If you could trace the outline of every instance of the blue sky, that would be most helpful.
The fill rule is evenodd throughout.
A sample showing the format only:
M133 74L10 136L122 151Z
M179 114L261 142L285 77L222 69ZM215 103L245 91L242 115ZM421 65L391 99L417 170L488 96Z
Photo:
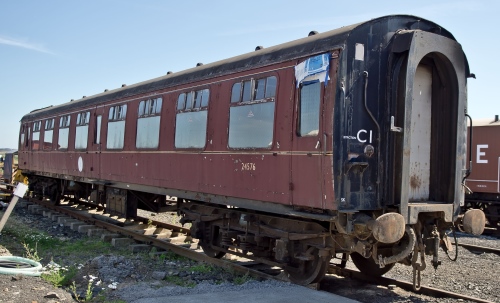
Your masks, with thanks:
M355 1L308 1L286 0L221 1L99 0L74 1L52 0L0 1L0 93L1 117L0 147L17 148L17 134L21 117L31 110L59 104L119 87L123 84L132 84L164 75L168 71L178 71L193 67L199 62L208 63L253 51L257 45L270 46L304 37L312 30L325 31L389 14L411 14L434 21L451 32L462 46L468 58L471 70L478 78L469 80L469 113L475 118L488 118L500 113L500 100L497 96L499 63L497 56L500 44L496 28L500 14L500 0L448 1L386 1L361 0Z

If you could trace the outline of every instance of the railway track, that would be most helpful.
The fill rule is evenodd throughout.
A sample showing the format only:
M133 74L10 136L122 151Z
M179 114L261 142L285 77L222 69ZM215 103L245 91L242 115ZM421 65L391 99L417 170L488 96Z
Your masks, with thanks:
M258 279L273 279L290 282L280 267L281 264L258 258L248 259L245 254L234 251L221 251L237 256L238 261L230 261L209 257L199 248L196 241L190 237L190 230L179 226L142 217L137 217L132 220L126 220L113 217L104 214L102 208L94 207L88 205L66 204L56 206L49 202L30 199L32 212L39 213L58 221L58 222L81 232L85 231L90 236L99 236L106 241L110 241L115 245L129 245L132 251L149 251L153 246L159 250L170 251L193 260L204 262L228 269L242 274L246 274ZM411 282L383 277L370 277L356 270L347 269L332 263L328 269L328 273L363 281L371 284L388 286L395 285L408 291L413 291L413 286ZM440 298L452 298L482 303L491 303L492 301L485 300L440 289L422 286L418 293ZM459 243L460 246L475 252L484 252L500 254L500 250L490 248ZM316 283L309 286L309 288L319 289L320 285Z
M407 281L395 279L384 277L374 277L368 276L358 271L350 269L340 267L336 265L331 265L328 270L330 274L335 274L341 276L363 281L371 284L382 285L389 287L390 285L394 285L399 287L408 291L413 291L413 284ZM465 300L473 302L484 303L495 303L488 300L484 300L479 298L456 293L436 288L425 286L422 285L418 293L427 295L432 297L441 298L453 298L461 300Z
M493 253L499 255L500 255L500 249L481 246L469 244L458 243L458 246L462 247L474 253Z
M202 252L202 250L197 248L197 241L191 238L189 234L189 229L166 223L154 221L139 217L132 221L120 220L104 215L101 210L89 209L89 207L79 208L77 206L63 205L56 206L51 203L38 200L31 199L28 201L35 204L31 207L40 208L31 211L47 215L58 220L58 222L81 232L85 232L90 236L99 236L106 241L111 241L113 245L129 245L130 249L136 252L141 251L149 251L153 246L160 250L171 251L177 254L194 260L208 263L225 268L229 268L234 271L252 276L259 279L276 279L276 277L251 268L251 266L244 266L242 262L236 263L209 257Z

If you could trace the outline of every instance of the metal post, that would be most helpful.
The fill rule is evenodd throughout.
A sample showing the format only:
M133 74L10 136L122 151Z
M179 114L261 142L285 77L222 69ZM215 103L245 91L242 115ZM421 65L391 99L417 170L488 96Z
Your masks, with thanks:
M0 232L2 231L4 226L16 204L18 200L18 199L23 197L28 188L27 184L19 183L16 187L15 192L14 190L14 195L2 218L0 222Z

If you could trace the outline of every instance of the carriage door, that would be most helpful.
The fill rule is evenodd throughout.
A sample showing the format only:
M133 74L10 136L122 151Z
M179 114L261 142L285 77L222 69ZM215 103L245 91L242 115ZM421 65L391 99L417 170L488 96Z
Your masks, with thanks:
M92 177L99 179L100 177L100 159L102 143L101 141L102 135L102 121L104 113L104 107L97 107L93 113L92 118L90 122L89 137L90 141L89 152L91 155L92 167L90 172Z
M329 54L324 54L309 58L299 63L295 68L296 80L298 84L296 88L296 106L295 133L293 134L291 182L290 187L292 194L292 204L295 206L318 208L323 208L323 175L322 166L325 144L323 137L323 111L325 91L325 80L326 80L329 62Z
M460 45L453 40L433 33L421 32L417 35L411 31L396 37L394 41L394 62L400 62L394 65L394 73L392 79L394 101L391 116L389 151L392 147L394 154L392 166L387 168L387 175L391 176L393 186L386 186L393 194L394 204L399 204L401 213L410 225L415 223L420 212L441 211L447 216L448 222L452 220L451 215L456 216L463 193L461 183L464 173L464 156L466 144L465 125L466 83L464 55Z
M409 166L410 172L409 195L409 201L429 201L430 170L431 140L432 106L432 69L428 66L420 64L416 70L413 91L411 118L412 123L411 127L410 144L412 148L410 150L410 161Z

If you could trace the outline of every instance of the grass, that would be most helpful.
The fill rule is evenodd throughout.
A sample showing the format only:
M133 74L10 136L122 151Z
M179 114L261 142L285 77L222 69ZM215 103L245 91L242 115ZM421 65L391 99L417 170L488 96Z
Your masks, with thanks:
M253 279L248 273L242 276L239 275L237 276L233 279L233 283L236 285L241 285L249 281L253 280Z
M169 283L179 286L183 287L187 287L191 288L197 285L196 284L194 281L187 281L178 276L167 276L163 279Z
M200 264L189 267L188 271L192 272L201 273L209 273L215 271L215 267L214 266L202 263L203 264Z
M164 253L158 255L158 260L161 262L169 261L173 261L186 262L190 260L190 259L183 256L178 255L170 251L168 251Z

